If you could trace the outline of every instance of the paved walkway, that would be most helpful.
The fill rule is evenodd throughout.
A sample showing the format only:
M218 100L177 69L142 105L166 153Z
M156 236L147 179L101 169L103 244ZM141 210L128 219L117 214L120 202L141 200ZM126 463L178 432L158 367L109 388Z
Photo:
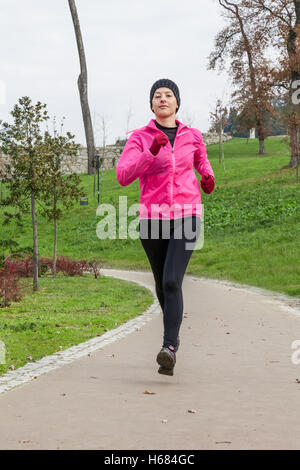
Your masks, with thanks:
M238 288L228 283L215 282L186 276L183 283L184 297L184 317L180 333L181 342L173 378L157 374L156 355L161 346L162 334L162 314L153 314L151 321L97 350L69 362L20 386L0 394L0 449L173 449L300 449L300 364L292 364L292 342L300 339L300 312L296 305L291 307L258 290ZM103 270L103 273L154 286L152 273L141 273L126 271Z

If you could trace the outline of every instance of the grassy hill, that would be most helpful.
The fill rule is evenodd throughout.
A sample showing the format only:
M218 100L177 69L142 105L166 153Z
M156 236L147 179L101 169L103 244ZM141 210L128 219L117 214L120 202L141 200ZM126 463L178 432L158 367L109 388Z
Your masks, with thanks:
M263 157L258 155L258 141L239 138L235 138L224 145L226 171L219 162L218 145L207 146L208 156L216 176L216 187L213 193L209 195L201 193L205 217L205 238L203 248L194 252L187 269L187 274L231 281L261 287L295 296L300 296L300 184L296 184L296 170L287 168L289 161L289 148L280 138L266 140L266 153ZM118 230L115 239L100 240L96 234L96 226L102 217L96 216L97 198L93 196L94 176L82 174L82 183L89 199L89 206L80 206L78 202L59 224L58 254L69 256L75 259L86 258L99 258L105 267L116 267L131 269L149 270L150 266L139 239L118 239ZM116 173L114 169L103 172L102 202L114 206L118 215L118 196L128 196L127 207L139 202L139 180L126 187L120 186L116 178ZM39 215L38 219L39 247L39 255L52 257L53 241L53 227ZM24 247L32 244L32 231L30 214L24 214L25 225L22 230L13 226L2 228L8 236L10 232ZM197 174L199 182L201 177Z

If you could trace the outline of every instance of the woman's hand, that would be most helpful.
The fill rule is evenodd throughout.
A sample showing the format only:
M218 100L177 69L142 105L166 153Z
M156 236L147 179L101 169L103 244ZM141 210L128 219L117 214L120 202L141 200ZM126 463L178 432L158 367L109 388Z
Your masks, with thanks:
M204 192L209 194L210 193L212 192L215 186L215 181L213 176L212 175L204 174L206 175L202 175L201 183L201 187Z
M161 146L165 146L168 142L169 140L167 136L168 135L162 134L157 134L153 140L153 141L149 150L150 150L152 154L156 156L158 153L161 147Z

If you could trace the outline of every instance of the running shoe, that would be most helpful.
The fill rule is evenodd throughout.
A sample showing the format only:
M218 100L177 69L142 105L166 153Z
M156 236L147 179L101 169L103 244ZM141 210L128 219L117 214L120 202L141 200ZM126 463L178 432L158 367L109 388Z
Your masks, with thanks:
M160 351L157 356L157 362L160 366L157 372L161 374L173 376L173 372L176 361L176 358L175 349L172 345L168 347L163 347Z

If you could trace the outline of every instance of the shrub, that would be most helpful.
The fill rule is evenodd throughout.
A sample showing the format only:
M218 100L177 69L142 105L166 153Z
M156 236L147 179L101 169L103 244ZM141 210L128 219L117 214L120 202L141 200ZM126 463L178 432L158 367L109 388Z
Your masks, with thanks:
M74 261L67 257L63 256L59 256L57 259L56 266L56 272L61 272L65 275L73 276L76 275L83 275L84 271L85 265L86 264L81 261Z
M21 277L15 270L15 266L10 266L7 268L5 268L0 271L0 307L5 307L9 306L11 301L19 301L25 293L26 286L20 286L19 282Z
M84 271L86 271L94 274L96 280L100 275L100 270L101 264L99 260L93 259L89 261L87 260L80 260L84 267Z
M11 257L16 255L9 255L4 262L4 268L17 273L21 277L33 277L33 260L30 255L26 255L24 259L17 258L15 260ZM48 258L40 257L38 261L38 267L39 277L47 272L51 265L51 260Z

